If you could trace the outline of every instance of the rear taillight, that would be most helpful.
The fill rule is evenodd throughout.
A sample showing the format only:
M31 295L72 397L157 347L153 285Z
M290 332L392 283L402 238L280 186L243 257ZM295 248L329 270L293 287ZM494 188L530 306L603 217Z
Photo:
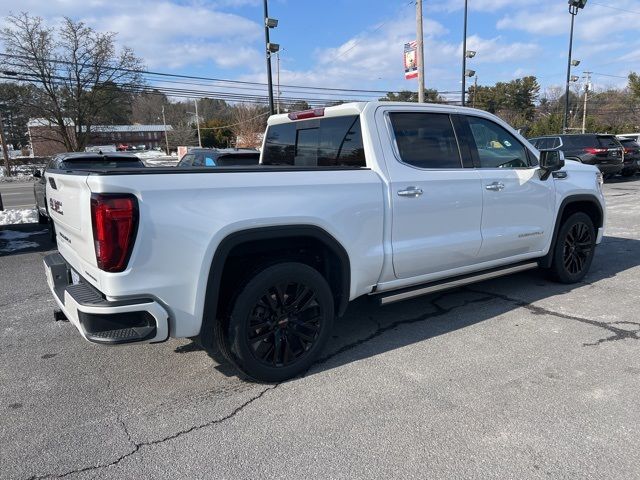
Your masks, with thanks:
M608 149L604 148L595 148L589 147L591 148L585 148L584 151L590 154L598 154L607 153L608 151Z
M125 270L134 244L138 223L138 204L135 196L127 194L93 194L91 198L91 212L94 242L97 264L100 269L109 272L121 272Z

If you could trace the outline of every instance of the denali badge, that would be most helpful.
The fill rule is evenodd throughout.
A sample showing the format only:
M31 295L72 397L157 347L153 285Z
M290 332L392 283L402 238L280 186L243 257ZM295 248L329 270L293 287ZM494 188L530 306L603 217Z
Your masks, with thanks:
M49 208L54 211L61 215L64 215L62 208L62 202L55 200L51 197L49 200Z

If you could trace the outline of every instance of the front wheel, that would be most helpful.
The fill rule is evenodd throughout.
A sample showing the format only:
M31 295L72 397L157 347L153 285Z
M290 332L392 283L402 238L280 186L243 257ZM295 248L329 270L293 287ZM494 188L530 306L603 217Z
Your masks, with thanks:
M316 270L304 264L291 262L277 264L261 270L244 286L235 300L227 325L225 341L229 357L244 374L259 381L276 382L291 378L307 370L318 357L328 339L334 318L334 305L332 293L324 277Z
M578 212L570 216L561 226L553 253L553 259L550 271L557 280L567 284L576 283L582 280L588 272L594 256L596 235L592 220L586 213Z

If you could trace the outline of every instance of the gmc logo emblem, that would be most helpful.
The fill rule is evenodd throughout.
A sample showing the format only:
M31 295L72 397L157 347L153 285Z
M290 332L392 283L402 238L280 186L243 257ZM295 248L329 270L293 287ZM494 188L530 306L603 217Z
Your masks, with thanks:
M49 200L49 208L54 211L58 213L60 215L64 215L62 208L62 202L55 200L51 197Z

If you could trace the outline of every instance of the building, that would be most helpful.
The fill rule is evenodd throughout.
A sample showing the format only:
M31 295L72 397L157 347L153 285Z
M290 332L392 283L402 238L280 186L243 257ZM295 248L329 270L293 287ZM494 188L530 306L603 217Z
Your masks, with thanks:
M91 134L87 147L113 145L122 149L130 148L141 149L154 149L159 147L164 148L165 144L165 125L99 125L91 127ZM28 123L28 130L34 156L49 156L65 152L66 149L57 128L44 119L31 119ZM72 121L68 120L67 128L72 135L75 127ZM172 130L172 126L166 125L166 131Z

